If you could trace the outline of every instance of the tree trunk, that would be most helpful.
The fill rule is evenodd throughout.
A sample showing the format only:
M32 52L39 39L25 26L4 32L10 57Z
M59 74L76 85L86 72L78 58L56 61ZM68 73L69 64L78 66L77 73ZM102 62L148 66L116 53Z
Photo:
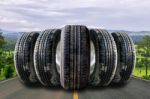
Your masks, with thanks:
M147 78L148 70L147 61L145 67L146 65L146 76Z

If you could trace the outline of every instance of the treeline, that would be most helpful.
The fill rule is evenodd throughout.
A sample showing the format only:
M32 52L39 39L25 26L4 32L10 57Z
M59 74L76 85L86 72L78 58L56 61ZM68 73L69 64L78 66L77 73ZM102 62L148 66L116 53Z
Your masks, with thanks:
M2 33L0 33L0 80L2 80L16 76L16 74L13 61L13 50L4 48L4 46L8 44L7 40L6 42L5 39L2 35Z
M139 76L146 79L150 79L150 35L149 37L148 35L144 37L142 41L136 43L136 51L137 55L135 56L137 56L136 65L135 72L135 76Z
M8 41L10 40L5 41L5 39L2 35L2 33L0 33L0 80L2 80L16 76L15 68L14 67L13 56L13 52L15 44L16 41ZM136 54L137 52L136 59L137 57L136 62L136 67L134 71L134 75L140 77L144 78L145 79L150 79L150 36L145 36L140 42L136 42L135 46L136 48Z
M8 51L13 51L15 46L16 41L11 39L10 40L8 39L6 40L5 38L6 43L2 46L3 50Z

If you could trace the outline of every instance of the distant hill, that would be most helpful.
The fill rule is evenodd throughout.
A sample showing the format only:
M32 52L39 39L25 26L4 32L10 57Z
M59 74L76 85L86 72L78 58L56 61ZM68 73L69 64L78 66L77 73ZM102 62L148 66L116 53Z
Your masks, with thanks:
M9 50L13 50L16 42L18 38L23 34L19 32L10 31L2 30L0 30L0 33L1 31L3 36L4 36L6 42L7 42L4 46L5 49Z
M108 30L110 33L115 32L121 32L126 33L131 36L133 40L135 43L141 41L145 35L150 35L150 31L132 31L118 30Z
M5 38L7 40L14 40L15 41L20 37L22 33L18 32L8 31L2 31L3 34L2 34Z
M4 47L9 50L13 50L16 42L18 38L22 35L23 32L17 32L13 31L5 30L0 29L0 32L4 33L2 35L6 38L4 39L8 42ZM138 42L138 41L142 40L145 35L150 35L150 31L132 31L118 30L109 30L108 29L109 33L116 32L121 32L126 33L130 35L134 41L134 42Z

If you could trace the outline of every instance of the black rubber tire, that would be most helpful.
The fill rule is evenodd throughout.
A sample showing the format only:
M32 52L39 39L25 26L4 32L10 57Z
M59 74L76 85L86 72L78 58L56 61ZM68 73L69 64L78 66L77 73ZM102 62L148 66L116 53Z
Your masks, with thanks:
M86 87L88 83L90 71L90 40L89 33L88 29L84 26L80 25L67 25L62 29L61 36L61 58L62 56L61 63L60 78L62 87L69 90L74 89L80 89Z
M113 38L106 30L98 29L90 29L90 36L95 48L95 53L96 57L95 55L96 60L95 67L93 72L90 76L90 80L89 84L93 86L107 86L112 80L114 76L116 70L117 64L117 50L115 42Z
M125 33L115 32L117 33L112 33L112 37L113 36L117 46L118 54L117 70L113 81L115 83L125 83L130 79L135 66L136 56L135 47L134 49L134 44L131 38Z
M53 86L59 86L60 84L60 76L57 70L56 65L56 60L55 62L56 56L56 49L57 45L60 40L60 36L61 30L59 29L49 29L44 31L43 31L39 37L38 38L35 45L34 54L34 64L37 76L42 85L50 87Z
M23 34L17 42L15 46L14 57L14 61L15 67L17 74L23 84L24 83L26 85L28 85L38 82L34 67L33 56L33 54L35 43L39 35L39 33L35 32L31 32L29 33L23 33Z

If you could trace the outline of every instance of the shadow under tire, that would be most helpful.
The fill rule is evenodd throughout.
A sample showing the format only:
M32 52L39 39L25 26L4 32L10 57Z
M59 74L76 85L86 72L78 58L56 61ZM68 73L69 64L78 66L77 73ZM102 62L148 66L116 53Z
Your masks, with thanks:
M90 40L89 33L88 29L84 26L80 25L67 25L62 29L61 36L61 63L60 78L62 87L69 90L70 89L80 89L86 87L88 83L90 71Z
M96 57L95 55L96 60L95 67L93 72L90 76L90 80L89 84L93 86L107 86L112 80L115 74L116 69L117 65L117 50L115 42L113 38L106 30L98 29L90 29L90 33L91 41L93 42L95 49L95 53Z
M39 33L35 32L32 32L28 33L23 33L23 34L17 41L15 46L14 57L14 62L16 71L19 78L21 82L25 84L25 85L29 85L35 83L39 82L38 81L35 71L34 67L33 56L34 49L35 43L39 35Z
M116 83L126 83L131 77L133 70L135 66L136 56L135 47L134 49L134 44L131 38L125 33L115 32L117 33L112 33L112 35L115 41L117 46L118 56L117 68L115 76L113 82Z
M61 30L59 29L50 29L43 31L38 38L35 45L34 54L34 64L36 73L38 78L42 85L50 87L54 86L58 86L60 85L60 81L59 76L60 76L57 70L56 65L56 49L57 45L60 40L60 36Z

